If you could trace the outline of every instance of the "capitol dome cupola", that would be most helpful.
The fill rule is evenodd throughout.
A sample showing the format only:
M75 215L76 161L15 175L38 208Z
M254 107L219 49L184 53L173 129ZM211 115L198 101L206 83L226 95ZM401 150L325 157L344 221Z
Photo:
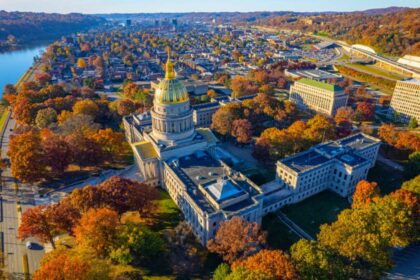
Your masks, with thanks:
M155 92L153 108L151 112L152 116L152 126L154 138L161 141L161 142L172 143L193 137L194 131L194 126L188 92L182 81L176 79L176 75L174 70L174 66L170 58L170 52L168 52L168 58L165 69L166 70L165 77L159 84Z
M175 104L184 102L189 100L188 92L184 84L180 81L176 79L176 75L173 64L170 58L170 52L168 52L168 58L165 69L166 70L165 77L159 84L156 90L154 101L161 104Z

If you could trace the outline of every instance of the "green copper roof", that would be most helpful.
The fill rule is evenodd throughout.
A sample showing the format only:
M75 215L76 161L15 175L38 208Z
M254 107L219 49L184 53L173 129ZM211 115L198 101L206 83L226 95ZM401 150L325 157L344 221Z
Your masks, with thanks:
M314 80L306 78L303 78L297 81L300 83L302 83L311 86L316 87L327 90L332 91L340 91L344 90L340 87L339 86L327 83Z

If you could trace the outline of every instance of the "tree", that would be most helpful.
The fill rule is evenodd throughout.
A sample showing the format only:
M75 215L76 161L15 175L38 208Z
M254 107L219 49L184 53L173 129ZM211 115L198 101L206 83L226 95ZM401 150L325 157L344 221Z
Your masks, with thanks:
M94 118L98 117L99 113L99 108L97 104L93 101L89 99L85 99L83 100L77 101L73 106L73 113L76 115L80 115L80 114L92 116Z
M233 137L235 137L238 143L245 144L249 143L252 138L252 135L253 129L252 125L248 120L244 119L239 119L232 122L232 129L231 133Z
M60 202L52 205L47 208L47 209L51 222L57 232L65 232L71 235L73 234L73 230L75 225L80 218L80 212L69 204L64 202Z
M55 176L61 176L69 165L71 161L71 151L69 146L65 140L59 136L54 135L47 138L42 141L42 150L43 148L46 163L51 169L52 174Z
M258 87L252 84L252 82L245 77L243 76L236 76L232 79L231 84L231 88L233 92L233 97L238 97L247 95L257 93Z
M410 129L414 129L418 126L418 122L416 118L414 117L410 119L409 126Z
M380 139L384 141L390 145L395 145L398 139L398 133L393 125L389 124L384 124L380 126L378 130L378 135L380 138Z
M289 256L278 250L262 250L254 255L250 256L243 260L236 262L232 264L234 270L238 267L242 267L250 271L260 272L274 279L298 279L298 277L294 267L290 260Z
M103 129L99 130L94 134L92 135L92 139L94 139L99 145L102 149L103 153L107 159L114 160L128 150L128 146L125 140L125 135L119 132L115 132L110 128L106 128L108 129Z
M301 239L291 247L291 257L300 278L304 280L321 279L330 280L328 279L335 280L348 279L347 268L342 257L332 250L321 245L318 242Z
M89 186L84 187L76 189L72 191L70 195L67 196L64 200L64 202L70 204L73 208L77 209L81 213L86 213L90 209L95 208L99 208L103 207L101 196L102 196L101 191L97 187Z
M66 112L64 117L62 115L64 111L63 111L58 118L60 122L60 128L63 134L69 135L70 134L77 134L77 133L85 135L86 134L92 133L99 129L100 125L94 122L94 118L92 116L83 114L77 115L72 114L68 115Z
M389 247L405 247L419 241L418 233L420 229L420 226L418 222L418 218L420 211L419 201L417 196L411 192L403 189L398 189L398 190L384 197L375 204L373 210L377 215L377 226L382 238L387 242Z
M388 249L389 244L386 239L382 238L377 226L377 217L371 206L361 208L343 210L338 217L337 221L329 225L321 225L318 237L318 241L322 246L332 249L348 260L349 263L348 268L353 277L372 278L378 278L391 268L391 264L390 253Z
M80 68L84 68L82 69L86 68L86 63L84 59L83 58L79 58L77 61L77 66Z
M118 213L113 210L106 208L100 208L98 209L91 209L82 215L78 225L74 229L77 244L80 246L93 249L99 258L108 256L117 236L119 224Z
M237 260L240 260L254 253L258 252L260 248L264 245L266 241L264 233L260 229L258 225L254 222L246 222L240 217L236 216L229 220L221 223L214 239L210 240L208 244L208 249L212 252L220 254L226 262L231 263Z
M339 124L342 122L351 122L353 118L354 114L354 112L352 108L350 107L340 107L337 111L335 117L335 121L338 125Z
M50 108L46 108L46 109L39 110L37 113L35 121L36 125L40 128L44 128L47 127L53 123L57 121L57 113L54 109Z
M361 118L359 121L370 121L373 119L375 112L375 105L371 104L367 102L359 102L357 105L356 114L360 114Z
M139 262L152 261L162 254L164 242L158 234L145 227L141 227L135 224L128 223L121 226L118 231L117 241L110 254L111 258L117 261L118 263L126 265L134 261Z
M136 107L134 103L134 102L129 99L124 99L117 101L117 111L120 116L126 116L131 114L135 112L136 111Z
M369 182L364 180L360 180L357 185L355 192L352 199L353 199L352 204L352 208L357 208L364 207L375 201L376 199L380 197L380 190L376 182Z
M127 179L121 177L113 176L99 185L98 188L101 193L101 200L103 204L110 208L115 210L120 215L128 211L137 211L141 214L149 213L156 206L155 203L159 195L158 191L153 187Z
M307 125L308 129L305 131L305 135L307 139L314 143L319 143L326 140L333 139L337 136L336 135L335 127L332 121L323 115L317 114L317 115L309 120L308 119Z
M88 262L81 260L77 258L71 258L64 254L65 255L58 256L41 265L41 267L37 270L33 276L32 280L42 280L46 279L63 280L69 279L80 280L84 280L89 272L90 266Z
M236 103L231 103L219 109L213 114L212 119L212 123L211 127L218 133L224 136L225 136L229 135L232 130L232 125L235 120L240 119L241 115L241 105Z
M231 272L225 280L272 280L273 278L268 276L261 272L255 271L250 271L246 269L239 267Z
M80 167L97 165L103 161L104 157L102 151L102 147L97 142L90 138L84 135L82 132L77 131L65 137L66 141L70 149L72 162L77 163Z
M225 280L231 272L230 266L229 265L225 263L221 263L216 269L213 274L213 280Z
M21 241L29 237L34 237L38 238L42 242L49 242L55 250L54 236L57 234L57 229L54 224L51 218L52 218L50 208L42 205L30 208L23 213L20 224L18 230L18 236Z
M12 137L10 141L8 154L10 158L11 164L12 175L23 182L36 182L44 178L47 173L45 155L41 144L41 140L38 132L31 130L29 131Z
M256 142L254 146L252 155L257 159L262 161L266 161L270 159L270 143L268 139L263 137L259 137Z
M417 175L416 177L410 180L403 183L402 188L403 189L410 191L416 194L416 195L420 195L420 175Z

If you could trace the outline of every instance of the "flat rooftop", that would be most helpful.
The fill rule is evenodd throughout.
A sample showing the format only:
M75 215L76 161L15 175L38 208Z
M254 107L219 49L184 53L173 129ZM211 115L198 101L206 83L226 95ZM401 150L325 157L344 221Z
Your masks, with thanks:
M222 209L226 212L234 212L247 207L251 206L255 203L250 197L259 194L256 190L253 190L251 186L245 181L233 176L227 176L222 163L212 157L206 151L199 151L191 155L179 158L178 160L170 161L169 165L186 186L190 196L197 204L200 208L209 213L213 213L218 209L207 199L198 186L201 185L204 192L211 196L218 204L228 200L244 195L248 193L249 197Z
M298 172L303 172L321 165L329 160L327 157L323 156L317 152L313 150L308 150L308 151L300 153L295 156L287 158L281 161L284 164L290 168Z
M318 88L330 91L334 91L334 92L343 90L342 88L336 85L323 82L307 78L303 78L297 81L297 83L299 83Z
M338 75L325 71L317 69L308 69L306 70L288 70L288 73L299 76L317 80L337 79L343 77L339 75Z

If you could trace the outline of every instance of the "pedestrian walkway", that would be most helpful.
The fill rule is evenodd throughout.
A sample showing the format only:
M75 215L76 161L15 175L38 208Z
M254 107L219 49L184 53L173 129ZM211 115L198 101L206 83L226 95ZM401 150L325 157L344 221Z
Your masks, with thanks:
M291 220L283 213L280 211L278 211L277 214L278 219L283 223L292 231L298 235L300 237L304 239L311 240L315 240L314 238L307 233L297 225Z

